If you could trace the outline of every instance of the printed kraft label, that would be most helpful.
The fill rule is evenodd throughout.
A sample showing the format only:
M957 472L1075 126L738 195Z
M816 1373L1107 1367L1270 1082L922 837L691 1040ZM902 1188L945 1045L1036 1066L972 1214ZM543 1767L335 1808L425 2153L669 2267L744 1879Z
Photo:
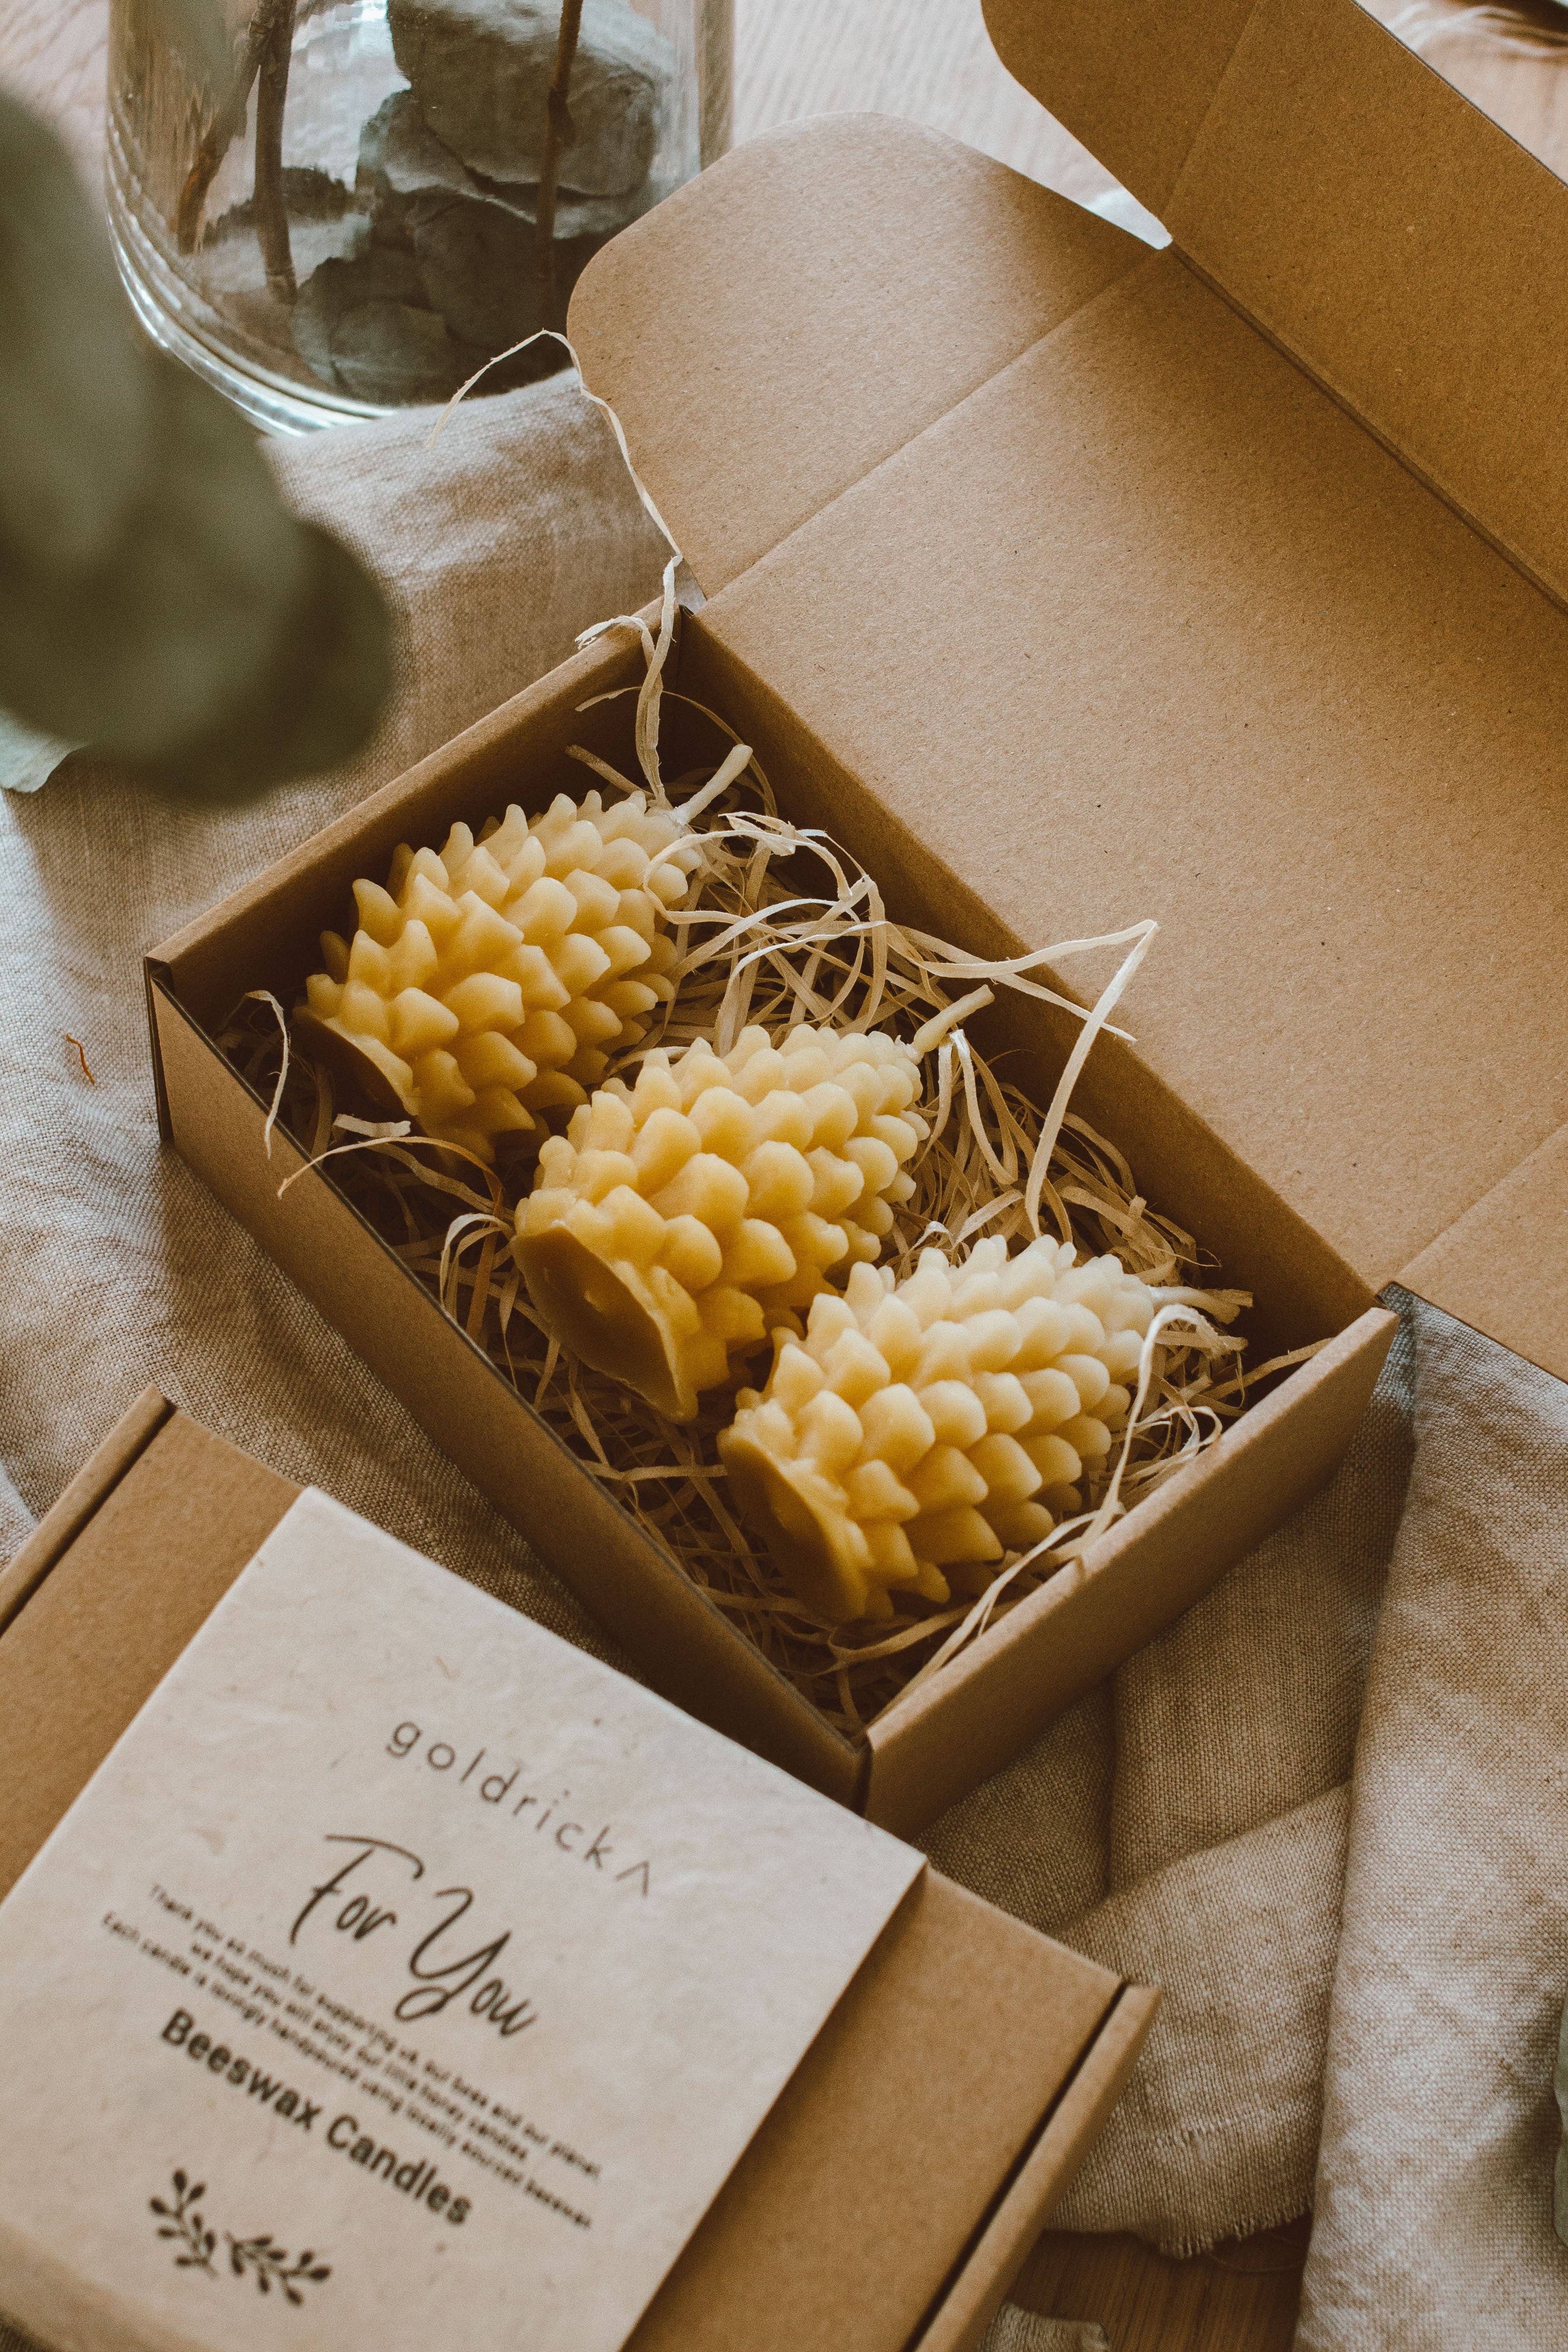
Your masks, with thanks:
M923 1858L311 1491L293 1505L0 1907L0 2306L49 2340L78 2346L340 2347L360 2341L387 2352L612 2352L623 2343L923 1864Z

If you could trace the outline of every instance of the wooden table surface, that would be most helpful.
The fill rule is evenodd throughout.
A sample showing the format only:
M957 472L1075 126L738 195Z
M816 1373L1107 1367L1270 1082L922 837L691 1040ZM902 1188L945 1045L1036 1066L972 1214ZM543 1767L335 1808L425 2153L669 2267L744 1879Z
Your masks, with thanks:
M1116 185L1109 174L1006 73L990 47L977 0L736 0L736 136L738 141L779 122L822 112L871 110L903 115L945 130L1082 203L1090 203ZM108 0L0 0L0 80L59 120L86 170L96 176L101 142Z
M1111 175L1007 73L991 47L978 0L736 0L736 135L737 142L779 121L839 110L876 110L906 117L945 131L1081 203L1089 204L1117 186Z
M1310 2222L1305 2218L1282 2229L1218 2248L1206 2255L1181 2262L1164 2257L1132 2237L1097 2238L1049 2231L1040 2239L1012 2291L1012 2300L1029 2310L1066 2319L1098 2321L1114 2352L1286 2352L1294 2336Z

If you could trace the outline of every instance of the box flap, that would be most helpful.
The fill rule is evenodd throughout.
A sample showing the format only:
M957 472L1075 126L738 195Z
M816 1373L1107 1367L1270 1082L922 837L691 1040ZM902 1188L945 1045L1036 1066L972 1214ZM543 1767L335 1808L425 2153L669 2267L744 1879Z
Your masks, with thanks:
M1158 1990L1127 1985L1110 2011L1097 2039L1061 2096L1049 2124L988 2223L971 2257L920 2336L916 2352L977 2352L1003 2298L1003 2283L1014 2281L1040 2231L1042 2201L1049 2219L1106 2123L1130 2075L1160 2005Z
M1120 230L939 134L874 116L834 117L759 138L703 174L600 252L574 294L570 320L590 383L613 400L638 467L708 595L1115 279L1136 268L1149 248Z
M1144 205L1165 223L1169 200L1256 5L1256 0L984 0L982 15L1001 63Z
M50 1531L50 1556L0 1643L0 1897L5 1893L235 1576L294 1499L298 1488L148 1391L110 1436L39 1532Z
M149 1386L141 1391L119 1424L106 1437L0 1572L0 1634L5 1630L158 1433L176 1408L157 1390Z
M1563 1247L1563 1205L1568 1197L1568 1126L1559 1129L1405 1268L1400 1281L1429 1301L1563 1378L1568 1379L1568 1252Z
M1568 187L1354 0L987 0L986 19L1003 62L1166 224L1181 251L1460 509L1558 595L1568 594L1568 301L1550 257L1568 236Z
M1003 62L1168 227L1181 254L1554 596L1568 597L1568 297L1548 257L1568 238L1568 186L1354 0L987 0L986 19ZM591 376L626 382L632 443L704 586L710 591L1140 257L1136 242L939 135L870 117L839 117L755 142L624 234L590 268L571 320L592 342Z
M1568 802L1560 781L1568 716L1568 624L1561 611L1172 253L1141 249L1072 247L1050 197L976 157L956 175L977 273L996 239L1056 289L1033 343L1005 357L1028 312L1016 307L986 380L967 386L946 342L911 393L901 225L918 214L917 184L953 171L949 143L905 126L837 124L782 134L647 217L584 276L572 311L591 382L616 404L676 529L750 505L704 540L713 588L750 549L773 542L698 615L698 633L786 702L814 738L1031 947L1156 916L1166 931L1129 1000L1129 1021L1153 1069L1375 1287L1411 1263L1568 1119ZM757 256L808 246L841 173L883 238L862 267L851 242L835 248L831 305ZM1568 1365L1568 1234L1559 1223L1536 1245L1562 1262L1509 1339L1552 1369ZM1474 1232L1482 1283L1505 1277L1510 1223ZM968 348L960 289L948 286L946 331ZM690 323L678 346L655 330L670 315Z

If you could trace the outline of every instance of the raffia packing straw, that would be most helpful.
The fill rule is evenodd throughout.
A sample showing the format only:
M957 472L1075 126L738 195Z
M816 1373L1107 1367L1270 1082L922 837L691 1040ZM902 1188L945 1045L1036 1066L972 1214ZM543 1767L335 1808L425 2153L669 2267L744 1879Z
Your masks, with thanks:
M1246 1403L1248 1387L1312 1350L1217 1381L1216 1349L1240 1348L1214 1328L1248 1302L1244 1295L1184 1285L1180 1269L1197 1263L1190 1239L1149 1210L1124 1160L1067 1108L1072 1082L1154 936L1153 923L991 963L889 921L875 883L821 833L780 819L759 766L717 713L703 713L730 742L725 759L665 788L659 763L659 717L674 622L674 543L639 481L638 493L672 548L656 635L638 616L620 616L585 635L629 626L641 635L646 661L633 726L642 791L688 826L727 793L732 805L701 831L704 856L688 899L668 917L682 950L668 972L674 992L638 1045L610 1057L612 1073L631 1087L641 1062L705 1039L722 1055L749 1024L779 1035L802 1024L902 1033L930 1073L920 1109L931 1131L908 1166L914 1183L886 1240L885 1269L901 1280L932 1242L955 1259L981 1234L1026 1245L1050 1227L1078 1254L1115 1256L1161 1297L1142 1348L1137 1383L1113 1456L1085 1469L1082 1511L1061 1518L1040 1542L1006 1556L973 1602L899 1596L893 1623L834 1625L794 1593L728 1504L716 1443L734 1409L727 1387L706 1399L693 1423L679 1428L624 1386L565 1356L545 1328L508 1255L516 1205L503 1181L474 1153L413 1134L406 1122L366 1119L334 1109L329 1072L284 1049L273 1105L389 1239L400 1256L672 1557L835 1722L852 1733L1044 1580L1082 1572L1082 1552L1115 1517L1203 1449ZM1061 1007L1081 1024L1076 1045L1046 1114L992 1070L963 1027L1000 984ZM1034 975L1069 955L1115 946L1127 952L1090 1013ZM223 1041L257 1079L273 1072L277 1045L251 1018ZM788 894L772 879L775 864L813 857L831 877L826 895ZM577 745L570 756L625 793L633 781ZM742 788L758 805L733 805Z
M1083 1514L1062 1520L1045 1545L1002 1564L988 1603L903 1603L893 1625L837 1629L801 1603L727 1504L716 1442L732 1411L727 1389L686 1431L552 1346L508 1257L514 1207L495 1171L439 1150L397 1123L347 1117L333 1106L330 1073L295 1055L274 1101L291 1088L290 1124L316 1157L331 1156L337 1174L403 1258L598 1475L787 1674L849 1731L872 1719L946 1643L957 1645L1071 1560L1074 1548L1212 1439L1246 1398L1239 1379L1217 1388L1209 1355L1184 1343L1198 1336L1197 1317L1225 1319L1244 1301L1237 1295L1182 1287L1179 1269L1193 1257L1187 1239L1147 1210L1124 1160L1068 1111L1036 1189L1043 1218L1092 1256L1110 1249L1162 1295L1159 1338L1183 1343L1151 1349L1108 1499L1092 1483ZM656 1037L662 1046L708 1034L737 999L779 1027L805 1014L863 1017L873 990L881 1023L915 1031L930 1072L924 1108L933 1131L909 1165L915 1190L895 1216L885 1261L903 1275L934 1239L956 1255L979 1234L1030 1239L1029 1180L1039 1165L1044 1118L974 1049L941 985L949 971L971 980L977 966L926 935L906 935L881 916L873 884L831 845L777 819L759 775L760 812L728 820L677 927L688 940ZM769 882L771 863L807 847L836 877L831 898L784 893ZM271 1042L255 1031L225 1041L270 1075L281 1010L267 1001ZM1010 976L1041 996L1056 994L1025 971Z
M902 1604L893 1625L834 1628L802 1604L729 1507L716 1444L732 1408L728 1391L691 1426L674 1426L629 1390L562 1355L541 1328L505 1248L511 1221L495 1171L476 1164L453 1176L451 1158L417 1137L334 1110L329 1072L294 1055L286 1081L287 1124L307 1146L334 1133L350 1139L327 1147L340 1181L416 1277L424 1281L584 1464L831 1721L852 1733L981 1632L998 1614L1052 1577L1079 1575L1078 1556L1102 1528L1201 1450L1245 1404L1249 1390L1312 1350L1217 1380L1212 1359L1176 1345L1196 1312L1233 1313L1242 1296L1186 1289L1173 1278L1193 1253L1185 1237L1146 1210L1119 1155L1070 1112L1060 1133L1047 1192L1089 1255L1111 1244L1165 1284L1159 1318L1111 1477L1090 1487L1086 1512L1062 1521L1042 1546L1003 1563L986 1597L973 1602ZM255 1079L269 1084L278 1066L280 1006L259 998L256 1018L223 1041ZM923 1206L953 1196L953 1133L922 1153L906 1225L917 1224ZM1026 1133L1040 1114L1005 1088L1006 1106ZM1018 1193L1002 1215L1021 1214Z

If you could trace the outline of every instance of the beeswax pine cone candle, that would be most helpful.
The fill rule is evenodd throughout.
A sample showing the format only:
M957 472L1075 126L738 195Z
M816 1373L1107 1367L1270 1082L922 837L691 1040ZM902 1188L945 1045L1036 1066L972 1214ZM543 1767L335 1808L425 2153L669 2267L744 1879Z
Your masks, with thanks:
M650 1053L632 1085L612 1080L541 1150L534 1193L519 1205L515 1255L545 1325L580 1360L627 1382L672 1420L690 1420L704 1391L727 1380L732 1358L758 1345L780 1323L795 1327L836 1271L873 1260L914 1181L903 1171L928 1130L913 1106L922 1087L918 1063L893 1036L796 1027L776 1043L754 1025L722 1056L702 1040L678 1054Z
M329 932L320 940L326 970L312 976L295 1020L304 1036L356 1076L388 1108L394 1103L429 1135L493 1160L497 1136L532 1129L540 1109L582 1104L606 1068L609 1051L638 1042L656 1004L669 998L675 950L662 923L667 909L685 898L703 851L672 811L650 806L640 791L606 808L596 791L578 804L563 794L531 822L516 804L476 838L466 824L454 825L441 851L398 849L386 889L367 879L354 884L360 925L350 943Z
M984 1589L1005 1553L1030 1547L1083 1505L1082 1478L1105 1458L1129 1412L1143 1342L1157 1304L1152 1290L1109 1255L1075 1265L1072 1246L1038 1239L1009 1261L1001 1240L981 1241L959 1266L930 1248L903 1283L870 1264L854 1267L845 1296L817 1298L802 1340L780 1338L773 1371L763 1392L747 1391L718 1446L744 1518L766 1541L801 1601L834 1624L892 1615L892 1594L904 1590L936 1602Z

